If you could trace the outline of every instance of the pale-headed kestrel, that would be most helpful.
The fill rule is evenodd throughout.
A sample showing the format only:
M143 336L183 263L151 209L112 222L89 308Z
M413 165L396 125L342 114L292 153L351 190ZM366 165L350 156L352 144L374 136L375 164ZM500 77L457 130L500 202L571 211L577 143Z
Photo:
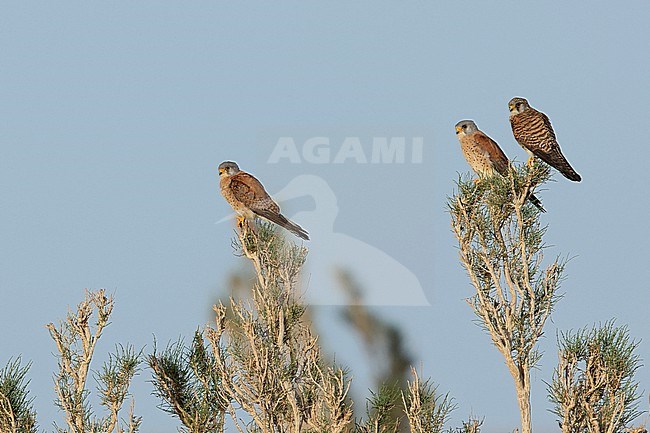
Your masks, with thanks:
M478 128L474 121L470 120L462 120L455 125L456 132L464 157L474 172L481 178L491 177L495 175L507 176L509 165L509 160L498 144ZM540 200L535 195L531 193L528 198L532 204L538 208L541 212L545 212Z
M282 215L278 205L268 194L259 180L250 174L240 170L235 162L227 161L220 164L218 168L220 177L220 192L238 215L239 224L243 224L245 220L253 220L257 217L261 217L283 227L302 239L309 240L308 232Z
M535 156L557 170L565 177L570 180L580 182L581 177L571 166L562 153L549 118L543 113L531 107L525 98L515 97L509 101L510 121L514 136L518 143L526 150L530 157L527 164L531 165Z

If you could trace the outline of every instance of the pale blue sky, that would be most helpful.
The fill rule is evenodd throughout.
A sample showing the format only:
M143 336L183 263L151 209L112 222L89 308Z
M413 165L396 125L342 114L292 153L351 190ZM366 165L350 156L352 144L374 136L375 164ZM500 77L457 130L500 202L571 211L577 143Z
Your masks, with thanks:
M407 267L419 280L432 307L380 307L377 312L402 325L419 367L458 401L452 424L457 425L470 413L485 417L485 433L511 431L519 422L513 387L505 366L463 300L473 292L459 263L444 204L458 172L467 172L452 126L460 119L471 118L511 156L523 161L526 155L511 138L506 101L520 95L550 116L565 154L585 180L577 185L560 177L539 195L547 210L549 256L571 256L561 300L541 344L546 354L533 376L533 422L537 432L557 431L542 381L550 379L555 356L555 332L616 318L637 338L647 338L650 327L648 269L648 138L644 129L650 109L650 5L646 2L412 2L182 2L2 2L0 16L0 328L0 366L16 354L34 362L30 375L42 426L61 419L52 405L53 348L43 324L59 318L81 299L84 287L109 289L117 299L113 322L100 343L100 353L125 341L150 349L154 334L160 343L186 335L209 320L209 304L223 290L227 274L243 265L230 248L231 226L214 223L230 211L218 193L217 164L230 158L261 178L270 191L277 191L302 174L323 177L336 196L339 211L333 230L375 247ZM422 164L267 164L279 136L339 136L341 131L367 139L379 134L425 137ZM176 422L155 408L147 371L135 382L136 411L144 416L143 433L175 432ZM325 336L327 344L363 378L352 338ZM287 203L290 212L314 210L314 203L304 197ZM643 389L649 389L650 375L646 367L637 374ZM650 360L650 344L643 340L638 354ZM312 283L308 290L335 290Z

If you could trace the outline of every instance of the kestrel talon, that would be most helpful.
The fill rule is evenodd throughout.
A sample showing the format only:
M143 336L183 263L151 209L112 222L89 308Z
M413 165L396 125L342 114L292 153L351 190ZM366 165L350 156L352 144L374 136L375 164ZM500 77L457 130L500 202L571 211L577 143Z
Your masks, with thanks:
M462 120L455 125L456 132L464 157L474 172L481 178L491 177L496 175L507 176L509 165L509 160L498 144L478 128L474 121L470 120ZM533 205L538 208L541 212L545 212L541 202L535 195L531 193L528 198Z
M308 232L282 215L279 207L266 191L258 179L250 174L240 170L235 162L227 161L220 164L218 168L220 177L220 192L238 215L240 225L246 220L253 220L257 217L261 217L283 227L302 239L309 240Z
M571 166L562 153L550 121L548 117L543 113L531 107L525 98L515 97L509 101L510 121L514 137L521 146L526 150L530 157L528 161L529 166L535 156L557 170L565 177L570 180L580 182L581 177Z

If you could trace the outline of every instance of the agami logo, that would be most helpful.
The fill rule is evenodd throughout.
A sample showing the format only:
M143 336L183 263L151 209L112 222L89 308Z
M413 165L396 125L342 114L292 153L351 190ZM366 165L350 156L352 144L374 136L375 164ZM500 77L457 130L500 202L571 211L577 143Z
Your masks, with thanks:
M304 140L296 139L291 136L283 136L278 138L273 150L268 159L268 163L273 164L284 162L295 164L303 163L316 164L341 164L345 163L368 164L403 164L407 162L417 164L422 163L424 142L424 137L420 136L407 137L403 136L378 136L367 138L363 138L356 136L350 136L337 140L322 136L311 137Z

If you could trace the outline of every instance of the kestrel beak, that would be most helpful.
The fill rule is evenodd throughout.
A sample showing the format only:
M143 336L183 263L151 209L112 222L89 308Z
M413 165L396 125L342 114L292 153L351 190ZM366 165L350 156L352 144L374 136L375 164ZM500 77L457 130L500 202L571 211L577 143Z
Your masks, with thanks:
M515 109L515 105L513 104L509 104L509 111L513 111Z
M458 134L462 131L462 127L460 126L456 126L456 134Z
M224 170L222 169L217 170L219 171L219 175L221 176L223 174Z

